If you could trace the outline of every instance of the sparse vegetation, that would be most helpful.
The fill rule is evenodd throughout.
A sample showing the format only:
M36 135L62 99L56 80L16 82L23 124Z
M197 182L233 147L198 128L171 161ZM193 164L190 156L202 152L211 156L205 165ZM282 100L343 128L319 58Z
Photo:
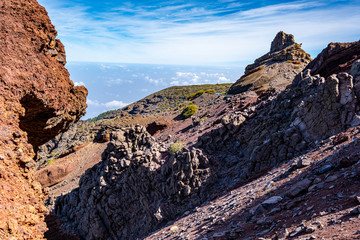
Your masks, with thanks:
M100 114L96 117L85 120L85 121L89 122L93 122L104 119L105 117L106 119L106 116L111 114L112 113L116 112L116 110L109 110L111 111L107 111L105 112Z
M52 159L51 158L47 164L48 165L53 164L51 163L55 162L55 160L57 159L53 158Z
M174 143L170 146L169 151L169 153L173 155L182 150L185 145L185 143L181 141L178 141Z
M192 94L187 97L188 100L192 100L200 96L205 93L214 94L216 93L216 90L214 89L209 89L207 90L201 90L196 92Z
M200 122L203 122L207 120L209 118L205 116L206 117L202 117L200 120Z
M190 104L186 107L185 107L181 115L185 118L185 119L190 117L196 113L197 111L197 106L194 104Z
M191 95L198 92L206 93L213 94L217 92L227 92L230 87L231 87L232 83L227 83L225 84L207 84L201 85L179 86L175 86L164 89L158 92L152 94L136 102L125 107L120 110L113 110L102 113L97 117L86 120L86 122L93 122L98 121L104 119L110 119L112 120L118 117L124 118L123 114L130 115L139 114L144 115L153 114L155 113L160 114L164 113L169 109L179 110L183 108L188 103L187 98Z

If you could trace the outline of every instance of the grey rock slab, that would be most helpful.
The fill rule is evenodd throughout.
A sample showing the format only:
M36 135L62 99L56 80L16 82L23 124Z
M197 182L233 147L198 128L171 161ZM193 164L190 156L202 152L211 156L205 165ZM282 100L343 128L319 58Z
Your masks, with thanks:
M270 198L261 203L261 204L265 209L269 209L274 207L281 201L282 201L283 198L279 196L274 196Z
M306 191L309 187L311 185L312 181L306 178L297 183L292 187L290 189L288 192L289 197L291 197L293 198L297 196Z

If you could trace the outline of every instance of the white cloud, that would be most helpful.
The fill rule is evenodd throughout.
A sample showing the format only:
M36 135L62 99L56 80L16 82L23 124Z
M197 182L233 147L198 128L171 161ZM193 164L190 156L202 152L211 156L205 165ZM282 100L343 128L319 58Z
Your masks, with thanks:
M110 101L105 103L100 103L99 101L95 100L87 99L87 103L89 106L100 107L104 107L108 109L115 109L122 108L128 105L128 103L125 103L121 101L115 100Z
M106 80L105 83L108 87L111 87L115 85L128 84L132 84L135 82L132 80L126 79L116 78L118 79L114 79Z
M231 80L224 76L224 73L212 73L202 72L198 73L194 72L176 72L176 76L172 77L171 80L173 80L169 83L172 85L194 85L198 84L217 83L232 82Z
M225 77L222 76L217 79L221 82L233 82L231 80Z
M101 104L96 100L94 101L88 98L87 99L86 101L87 105L96 106L100 106Z
M296 42L303 43L303 48L311 53L320 52L330 41L359 41L360 23L360 0L342 1L318 1L302 0L259 7L245 10L234 1L222 0L223 3L214 8L206 7L217 2L210 1L202 6L190 3L160 7L151 6L147 8L143 6L136 6L137 2L119 7L108 12L95 12L90 13L88 8L83 6L73 6L69 7L59 0L39 0L47 9L59 33L59 37L65 44L69 61L118 62L178 64L198 64L207 65L229 62L251 62L256 58L269 51L271 41L279 30L294 34ZM234 12L225 14L229 9Z
M74 82L74 85L77 86L85 86L85 83L80 81L81 82Z
M114 100L109 102L108 102L104 104L105 107L111 109L115 109L125 107L127 104L128 106L128 104L121 101Z
M157 85L163 84L163 80L162 78L156 79L154 79L149 76L145 76L145 78L144 78L147 82Z

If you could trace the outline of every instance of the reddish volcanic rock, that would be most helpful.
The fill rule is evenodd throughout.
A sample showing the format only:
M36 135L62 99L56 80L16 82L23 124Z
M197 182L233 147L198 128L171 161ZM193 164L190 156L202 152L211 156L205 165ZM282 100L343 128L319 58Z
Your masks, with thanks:
M354 61L360 58L360 41L355 42L345 43L331 43L311 62L308 65L305 69L310 69L312 75L320 74L321 76L326 78L332 74L343 72L349 72Z
M57 33L49 19L46 10L34 0L7 0L0 3L0 112L0 239L41 239L46 229L44 218L45 207L43 203L44 195L40 185L33 177L35 162L33 161L34 151L41 144L52 138L57 134L65 130L85 113L87 90L83 87L75 87L69 77L68 71L64 68L65 60L64 46L56 38Z

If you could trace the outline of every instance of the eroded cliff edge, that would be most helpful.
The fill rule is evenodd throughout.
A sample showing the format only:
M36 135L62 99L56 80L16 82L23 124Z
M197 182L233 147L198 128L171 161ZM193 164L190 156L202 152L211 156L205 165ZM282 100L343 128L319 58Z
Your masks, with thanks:
M34 0L7 0L0 3L0 101L0 232L0 239L7 239L11 237L18 239L41 239L46 228L44 221L44 213L46 209L43 204L44 194L39 183L33 180L34 152L39 146L63 131L85 114L87 91L85 87L75 87L65 67L66 60L64 47L56 37L57 33L49 18L45 9Z

